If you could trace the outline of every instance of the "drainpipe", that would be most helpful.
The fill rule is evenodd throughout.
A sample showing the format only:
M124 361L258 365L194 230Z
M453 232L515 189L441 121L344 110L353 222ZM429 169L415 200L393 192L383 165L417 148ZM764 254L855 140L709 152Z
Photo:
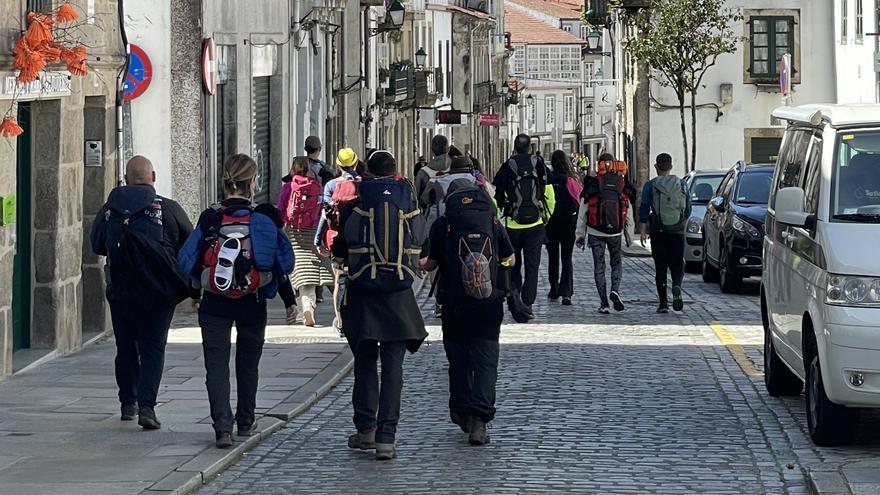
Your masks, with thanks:
M119 0L117 10L120 34L124 49L125 60L117 77L117 85L115 109L116 111L116 131L117 163L117 187L124 184L125 165L124 148L123 144L124 134L123 107L123 94L124 78L128 70L130 57L130 47L125 27L124 4L124 0Z
M468 111L473 117L475 99L474 90L475 63L474 50L474 34L480 25L475 22L475 26L469 31L469 67L470 73L469 82L470 92L469 90L470 102L470 106ZM476 139L476 135L475 126L472 120L469 120L469 126L471 130L470 142L471 148L471 153L474 154L474 146Z

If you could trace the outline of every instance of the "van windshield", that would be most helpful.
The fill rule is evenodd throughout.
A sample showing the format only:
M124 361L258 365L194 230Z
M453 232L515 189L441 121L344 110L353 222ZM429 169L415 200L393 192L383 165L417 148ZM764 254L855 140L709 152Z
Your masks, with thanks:
M880 130L873 131L843 132L839 134L833 180L833 219L838 221L868 223L880 223Z

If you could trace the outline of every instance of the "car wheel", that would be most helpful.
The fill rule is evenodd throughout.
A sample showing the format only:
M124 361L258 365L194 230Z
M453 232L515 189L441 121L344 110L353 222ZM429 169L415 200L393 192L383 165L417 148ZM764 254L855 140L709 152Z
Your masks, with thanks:
M762 293L761 300L762 321L764 329L764 376L765 386L770 396L776 397L793 396L799 395L803 389L803 381L788 368L775 351L769 321L765 298Z
M742 283L742 279L729 257L727 249L722 240L721 249L721 253L719 259L719 283L722 293L732 293L738 291Z
M708 254L707 244L704 237L703 247L702 264L702 278L705 283L715 283L718 279L718 272L716 268L712 266L708 258Z
M807 420L810 437L816 445L827 446L844 445L852 442L856 430L859 414L858 410L845 407L830 401L826 394L821 373L821 365L815 343L811 344L808 353L805 353L806 381L806 408Z

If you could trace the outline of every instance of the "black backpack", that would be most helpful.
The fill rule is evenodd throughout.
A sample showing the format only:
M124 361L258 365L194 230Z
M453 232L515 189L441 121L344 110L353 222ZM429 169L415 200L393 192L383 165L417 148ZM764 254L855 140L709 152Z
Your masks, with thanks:
M624 192L626 186L625 177L614 172L608 172L597 177L593 185L595 189L588 191L587 202L589 209L587 220L589 226L601 232L609 234L618 234L625 228L629 207L629 201Z
M120 187L111 194L104 217L104 227L106 231L107 271L107 301L138 307L174 307L189 296L188 280L180 273L174 251L165 246L162 213L162 198L146 188L134 192L140 196L124 201L114 201L114 194L120 195L124 194Z
M475 307L502 300L506 296L509 289L509 276L506 269L500 265L501 261L498 253L499 243L494 231L497 224L496 207L484 188L477 186L466 186L456 189L447 196L445 215L447 222L447 231L445 249L445 257L441 279L441 292L438 299L444 304L452 303L459 307Z
M530 155L527 165L520 165L515 158L511 158L507 163L513 175L506 185L506 194L508 202L503 216L512 218L518 223L524 225L534 224L539 221L546 221L546 208L544 202L544 184L537 170L538 160L535 155Z
M411 184L405 180L384 178L363 181L359 188L359 201L345 223L342 234L349 248L348 270L350 283L366 290L383 293L395 292L410 289L418 273L418 260L426 235L425 219L418 207Z

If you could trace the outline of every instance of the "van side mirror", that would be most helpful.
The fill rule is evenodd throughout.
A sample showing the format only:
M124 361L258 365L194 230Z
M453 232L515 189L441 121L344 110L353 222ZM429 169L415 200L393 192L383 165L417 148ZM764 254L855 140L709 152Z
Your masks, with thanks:
M710 203L715 210L719 212L724 212L725 210L724 198L720 196L713 198Z
M810 214L806 213L803 208L804 203L805 193L803 189L798 187L788 187L777 191L775 205L775 218L780 223L797 227L803 227L807 224Z

